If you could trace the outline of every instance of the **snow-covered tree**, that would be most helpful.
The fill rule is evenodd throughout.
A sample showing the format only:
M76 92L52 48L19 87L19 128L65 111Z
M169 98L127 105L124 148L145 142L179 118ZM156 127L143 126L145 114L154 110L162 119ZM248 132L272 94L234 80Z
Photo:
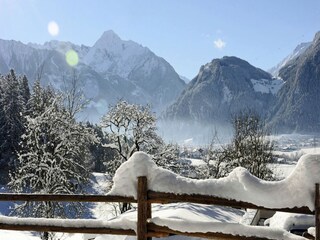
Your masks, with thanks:
M19 85L22 98L23 102L24 100L24 104L26 107L25 111L26 109L26 112L28 107L27 105L31 95L30 92L30 90L28 80L26 76L24 75L21 79L20 77Z
M56 96L56 94L53 88L49 86L45 88L41 87L40 80L39 79L35 81L32 89L32 93L28 102L28 113L27 115L31 117L35 117L40 115L44 112L46 108L52 105L55 100Z
M103 117L102 122L102 127L106 129L107 135L111 142L112 143L106 146L116 150L119 156L120 163L127 160L131 157L134 152L142 150L149 144L154 141L157 137L156 130L156 120L155 116L151 112L150 107L146 107L134 104L130 104L125 101L121 100L115 105L110 107L110 109L107 114Z
M92 130L76 122L65 109L60 96L54 95L51 89L44 89L40 86L36 84L37 88L32 94L30 101L32 102L31 115L27 117L26 133L22 137L21 149L18 153L18 162L17 170L12 173L12 179L9 185L16 191L21 192L25 192L55 194L69 194L81 192L83 184L87 182L89 175L87 164L90 157L89 144L96 140ZM14 212L20 215L51 218L59 215L59 217L81 215L82 211L81 205L72 203L64 204L57 202L27 202L16 207ZM48 240L48 236L46 233L43 238Z
M116 170L122 163L130 158L135 151L144 151L150 154L159 165L172 170L177 170L177 159L174 159L176 155L178 159L177 150L173 145L166 145L159 135L156 134L156 118L152 113L149 106L143 106L132 104L122 100L110 107L108 113L103 117L101 126L106 130L106 134L110 143L104 146L114 149L118 155L113 159L106 161L107 173L112 176ZM129 209L131 205L124 204L120 206L120 211L123 212Z
M115 105L110 107L110 109L106 115L102 118L102 127L106 130L106 134L110 143L105 145L106 147L113 148L118 154L118 158L107 162L107 171L112 174L122 163L130 158L135 151L144 151L153 156L153 158L158 165L176 172L179 172L178 166L179 152L178 146L174 144L166 144L160 136L156 132L156 118L152 113L149 106L142 106L134 104L130 104L122 100Z
M26 102L28 101L28 97L26 93L28 90L28 85L23 86L27 80L25 77L17 77L13 69L9 74L5 76L0 77L0 123L0 161L2 181L4 183L7 179L7 173L14 168L16 157L17 159L16 152L19 148L19 144L21 137L24 132L25 119L24 115L26 111Z

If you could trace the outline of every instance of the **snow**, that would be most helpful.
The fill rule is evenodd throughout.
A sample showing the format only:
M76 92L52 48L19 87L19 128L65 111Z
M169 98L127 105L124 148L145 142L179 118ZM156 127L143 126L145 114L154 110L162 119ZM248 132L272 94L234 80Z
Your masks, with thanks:
M251 79L251 83L253 84L254 91L264 93L270 93L274 95L278 92L284 83L284 81L280 78L276 78L271 80L267 79L258 79L260 80Z
M280 164L276 163L272 163L267 165L269 169L271 169L273 173L273 177L278 180L281 180L287 177L292 173L296 166L296 164L294 163Z
M83 58L84 63L90 66L95 70L100 73L111 72L109 73L117 74L122 77L126 79L131 72L137 68L137 62L139 66L146 64L152 64L148 61L155 61L155 59L149 57L153 54L148 49L132 41L127 41L121 40L119 36L111 30L105 32L89 50L87 54ZM155 62L148 70L152 69L158 64Z
M174 230L178 231L191 233L198 232L212 232L228 234L242 236L250 237L251 236L264 238L275 239L280 239L284 240L289 239L305 239L305 238L292 234L284 230L275 228L270 228L255 226L250 226L244 225L237 223L232 223L210 222L201 222L190 220L186 223L186 222L179 219L172 218L168 220L169 219L164 220L160 218L153 218L152 222L160 226L165 226L169 227Z
M243 210L235 209L224 207L208 205L180 203L176 204L166 204L168 205L153 204L152 213L156 221L160 218L164 221L170 222L173 219L179 219L182 221L187 222L191 219L207 224L214 222L228 222L235 223L239 222L244 212ZM90 221L82 219L80 220L46 219L24 218L0 217L0 223L24 224L25 223L32 225L46 224L51 226L82 227L104 227L128 229L136 230L136 221L137 213L135 210L131 210L110 221L102 220L90 220ZM96 236L92 234L88 235L78 234L72 234L73 238L65 238L68 239L73 239L78 240L83 239L87 239L91 236L92 238ZM95 239L117 239L116 236L110 235L98 235ZM178 237L172 239L193 239L195 238L179 237ZM21 234L23 233L14 231L11 236L11 239L16 233ZM0 231L0 239L3 239L2 231ZM123 236L118 239L127 239ZM70 234L63 234L66 236L70 236ZM128 237L128 239L135 239L133 238Z
M102 228L123 229L127 230L129 229L136 230L136 221L123 215L115 219L109 221L105 220L89 219L91 220L85 219L59 219L37 218L27 218L0 216L0 224L23 225L31 225L35 226L39 225L54 226L64 227L87 228Z
M280 69L289 63L290 61L295 59L304 53L309 47L312 43L313 42L309 42L305 43L302 43L298 45L290 55L289 55L274 67L269 70L270 73L274 76L278 76Z
M161 218L162 220L169 221L173 219L178 219L184 222L187 222L191 220L199 222L225 222L238 223L241 219L244 214L243 210L226 207L209 205L188 203L176 203L174 204L158 205L154 205L152 209L152 213L153 219Z
M200 194L220 197L228 199L234 199L240 201L249 202L259 206L263 206L267 208L290 208L307 206L310 210L314 210L314 193L315 183L320 182L320 155L312 154L308 154L301 157L292 173L286 178L280 181L270 182L261 180L250 174L246 169L239 167L233 170L228 177L217 179L198 180L182 177L170 171L157 167L148 155L142 152L136 152L127 162L123 163L117 171L113 179L114 184L109 194L116 195L137 197L137 177L145 175L148 179L148 183L149 189L154 191L181 194Z
M251 225L254 218L257 213L258 210L254 209L246 209L246 211L241 220L240 223L246 225Z
M276 212L273 216L265 221L265 225L268 225L273 228L280 228L289 231L293 229L306 229L311 226L315 226L315 218L313 215L297 214L292 213Z
M227 86L224 86L223 89L223 101L221 102L226 103L230 103L231 99L232 101L232 96L231 92Z
M315 227L312 227L308 228L308 233L313 236L315 237Z
M153 162L148 155L142 152L137 152L125 163L118 169L114 178L114 186L108 194L128 196L135 196L136 190L136 180L138 176L147 176L149 181L149 189L156 191L184 193L195 193L219 196L245 201L251 199L254 204L260 205L271 204L271 207L296 206L308 206L312 211L313 205L314 182L319 181L320 155L309 154L302 157L293 171L286 179L276 182L267 182L256 178L249 174L245 169L239 168L232 172L228 177L217 180L195 180L181 177L171 172L158 167ZM305 239L292 234L284 230L289 230L293 223L297 224L312 223L314 217L306 215L279 213L269 220L270 227L245 226L246 222L242 217L245 212L241 210L217 206L188 203L165 204L152 204L152 217L151 222L161 226L167 226L172 229L182 232L216 232L244 236L252 236L277 239ZM108 221L107 214L100 214L99 219L82 220L11 218L0 216L0 222L19 224L42 224L79 227L102 227L128 229L135 230L137 213L134 209ZM92 239L99 240L133 240L137 237L108 235L74 234L59 233L59 239L84 240ZM39 236L33 236L29 232L9 231L0 230L0 239L16 239L39 240ZM95 173L94 190L102 193L103 186L102 182L108 182L104 174ZM161 239L180 240L199 240L202 238L194 238L182 236L175 236ZM245 214L254 215L255 210ZM97 209L97 212L103 213L103 209Z
M6 239L23 240L39 240L41 239L37 236L32 235L32 233L30 232L23 232L15 231L1 230L0 233L0 239Z
M167 226L175 230L183 232L219 232L227 234L246 236L268 237L275 239L304 239L291 234L283 230L277 229L272 229L260 227L246 226L238 223L243 214L242 210L235 209L224 207L205 205L180 203L178 204L154 205L152 211L153 215L152 222L160 226ZM136 218L137 214L134 210L125 213L118 217L110 221L100 220L81 220L45 219L24 218L0 217L0 223L21 224L37 225L42 224L53 226L78 227L86 227L131 229L136 230ZM63 234L68 239L75 239L75 240L92 238L104 240L113 239L135 239L134 237L130 237L106 235ZM19 232L14 232L0 231L1 240L4 234L10 234L10 239L17 234L23 236L25 235ZM177 236L169 239L196 239L185 237ZM39 239L37 237L24 239Z

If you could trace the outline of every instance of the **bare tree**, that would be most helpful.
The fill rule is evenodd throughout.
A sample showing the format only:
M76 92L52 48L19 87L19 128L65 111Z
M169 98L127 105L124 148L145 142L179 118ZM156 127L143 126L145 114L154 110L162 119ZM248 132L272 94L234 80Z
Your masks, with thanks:
M196 167L196 177L201 179L216 178L220 178L226 176L228 172L226 170L226 165L223 158L221 157L221 153L223 149L220 140L219 141L217 130L215 129L213 133L213 136L211 141L205 152L204 156L202 157L202 161L205 163Z
M70 79L69 78L63 77L63 84L64 82L63 89L62 89L64 97L65 107L67 111L70 115L73 118L87 106L91 99L87 99L84 93L83 89L83 85L78 74L74 68Z
M238 166L244 167L256 176L262 179L272 179L272 171L268 168L267 164L273 161L273 143L267 139L268 132L266 130L263 122L258 114L248 111L250 112L242 112L235 116L232 120L234 131L234 135L231 144L224 147L220 154L219 158L226 163L229 171Z

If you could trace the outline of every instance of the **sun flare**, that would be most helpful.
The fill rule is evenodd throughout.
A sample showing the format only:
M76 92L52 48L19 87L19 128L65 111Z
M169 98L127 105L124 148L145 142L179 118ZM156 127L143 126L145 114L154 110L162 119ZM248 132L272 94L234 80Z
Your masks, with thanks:
M57 36L59 33L59 25L54 21L50 21L48 24L48 31L51 36Z

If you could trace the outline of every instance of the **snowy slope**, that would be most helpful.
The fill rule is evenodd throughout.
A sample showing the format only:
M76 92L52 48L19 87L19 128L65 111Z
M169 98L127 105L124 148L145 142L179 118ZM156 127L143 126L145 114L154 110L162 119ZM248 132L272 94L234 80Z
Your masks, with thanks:
M261 79L257 80L255 79L251 79L251 83L253 84L253 87L256 92L267 93L271 93L274 95L278 92L284 83L282 79L280 78L275 78L271 80L269 79Z

